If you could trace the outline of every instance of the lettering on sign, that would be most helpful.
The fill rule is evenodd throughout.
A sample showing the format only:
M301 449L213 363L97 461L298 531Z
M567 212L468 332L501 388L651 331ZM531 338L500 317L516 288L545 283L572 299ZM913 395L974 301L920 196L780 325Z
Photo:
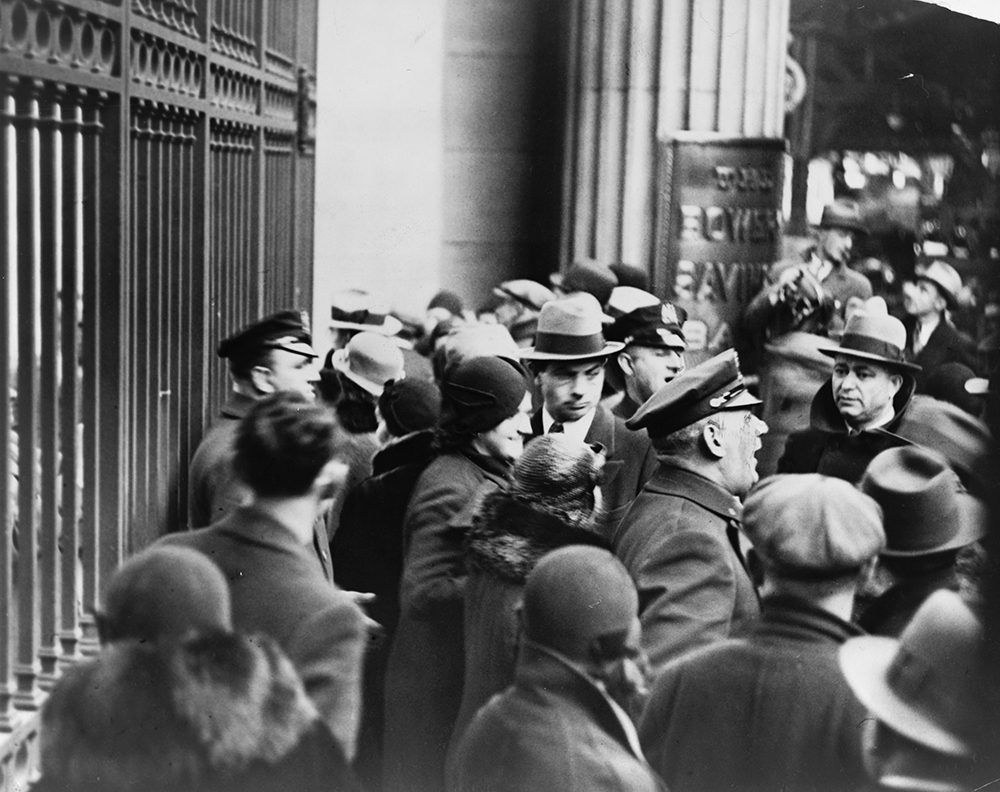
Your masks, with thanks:
M775 177L773 172L770 168L749 166L745 167L715 166L714 171L717 187L720 191L757 192L768 193L773 191L775 186Z
M678 301L746 304L759 290L770 263L700 262L681 260L677 264L673 287L674 298Z
M680 207L681 215L681 224L679 235L681 241L697 241L759 243L775 242L779 239L781 231L781 215L779 210L763 208L727 207L711 206L705 207L683 203Z

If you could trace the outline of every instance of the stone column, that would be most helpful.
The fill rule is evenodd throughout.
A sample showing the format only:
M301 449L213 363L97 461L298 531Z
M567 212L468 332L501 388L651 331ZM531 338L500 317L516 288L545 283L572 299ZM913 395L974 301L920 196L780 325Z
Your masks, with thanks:
M652 270L655 239L657 140L676 131L717 132L733 137L779 137L783 135L785 66L790 0L572 0L569 13L567 60L568 97L563 194L561 264L588 257L609 263L620 261Z

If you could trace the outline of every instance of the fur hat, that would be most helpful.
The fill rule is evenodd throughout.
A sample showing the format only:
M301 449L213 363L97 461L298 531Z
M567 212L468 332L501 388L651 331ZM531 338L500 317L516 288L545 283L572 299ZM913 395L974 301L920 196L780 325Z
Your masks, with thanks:
M559 516L572 524L581 526L591 522L595 505L595 487L599 484L604 461L603 448L596 448L562 434L547 434L535 438L526 445L523 454L514 465L510 493L512 497Z

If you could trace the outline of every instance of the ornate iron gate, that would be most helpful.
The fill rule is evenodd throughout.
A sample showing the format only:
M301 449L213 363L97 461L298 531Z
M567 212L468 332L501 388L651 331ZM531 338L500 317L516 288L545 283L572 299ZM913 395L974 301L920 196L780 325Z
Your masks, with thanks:
M62 668L96 645L90 613L105 578L123 556L185 520L187 461L224 394L227 374L214 354L214 342L240 324L274 308L311 305L312 128L317 0L0 0L0 327L7 332L0 353L0 444L10 449L0 463L0 727L8 736L0 760L0 789L13 788L32 764L38 705Z

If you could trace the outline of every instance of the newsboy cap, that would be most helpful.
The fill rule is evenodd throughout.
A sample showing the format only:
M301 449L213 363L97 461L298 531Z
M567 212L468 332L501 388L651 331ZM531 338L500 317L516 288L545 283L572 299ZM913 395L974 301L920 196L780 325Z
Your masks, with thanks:
M732 348L682 373L664 385L644 403L626 423L627 428L634 430L645 428L651 438L663 437L718 412L752 407L762 403L746 389L743 376L739 369L737 353Z
M249 324L219 343L217 353L220 358L238 359L265 349L280 349L312 358L317 357L317 353L313 350L308 317L303 311L284 310Z
M747 497L743 512L743 528L764 565L780 577L802 580L820 580L847 574L859 569L882 549L886 541L882 526L882 510L877 502L844 480L817 474L784 474L770 477L759 483Z

